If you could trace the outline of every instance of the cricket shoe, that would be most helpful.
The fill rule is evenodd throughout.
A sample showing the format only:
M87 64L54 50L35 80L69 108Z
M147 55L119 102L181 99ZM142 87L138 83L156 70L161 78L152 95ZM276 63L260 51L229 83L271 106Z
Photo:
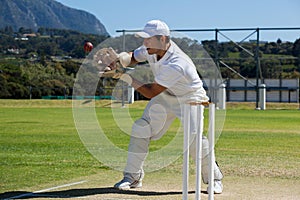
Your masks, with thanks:
M223 190L223 185L221 181L222 180L215 180L214 183L214 194L221 194ZM207 194L208 192L208 187L207 189Z
M125 177L122 180L114 185L114 188L121 190L128 190L132 188L138 188L142 187L142 180L133 180L129 178Z

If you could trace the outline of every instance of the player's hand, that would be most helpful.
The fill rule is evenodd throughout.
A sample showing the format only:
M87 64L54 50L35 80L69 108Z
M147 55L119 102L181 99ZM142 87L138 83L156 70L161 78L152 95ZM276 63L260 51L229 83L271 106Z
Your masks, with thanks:
M118 60L119 55L110 47L111 48L103 48L96 52L95 56L94 54L94 59L97 63L98 65L104 67L102 68L109 67L112 69L114 68L115 64Z
M122 75L123 74L127 71L127 68L124 68L121 64L120 62L117 62L112 65L105 67L104 70L100 70L99 75L102 77L108 77L116 79L119 79ZM128 70L130 69L129 67Z
M131 55L126 52L122 52L118 55L111 47L109 48L105 48L101 49L95 54L94 58L97 63L99 70L100 70L99 75L105 77L111 77L117 79L119 79L122 74L126 72L126 67L130 64L131 60Z

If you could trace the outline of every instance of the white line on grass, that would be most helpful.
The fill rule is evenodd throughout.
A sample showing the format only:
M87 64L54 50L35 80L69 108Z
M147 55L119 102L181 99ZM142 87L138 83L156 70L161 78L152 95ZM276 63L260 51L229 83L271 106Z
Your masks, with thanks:
M45 189L32 192L28 193L26 193L12 197L8 198L9 199L15 199L28 196L34 195L36 194L45 192L57 189L71 186L81 184L87 182L87 180L84 180L82 181L71 183L66 184L62 185L49 188Z

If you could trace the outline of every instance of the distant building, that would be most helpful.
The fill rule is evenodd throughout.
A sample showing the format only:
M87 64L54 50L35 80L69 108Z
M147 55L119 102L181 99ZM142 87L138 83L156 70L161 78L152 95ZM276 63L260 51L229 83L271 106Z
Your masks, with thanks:
M27 34L23 34L22 37L17 37L13 38L16 40L27 41L30 40L28 39L32 37L36 37L38 36L34 33L25 33Z
M8 52L14 54L19 54L19 49L13 48L9 48L11 49L7 49Z
M36 37L38 36L34 33L31 33L27 34L23 34L23 37L29 38L30 37Z
M24 37L18 38L17 37L13 39L18 40L25 41L30 40L26 37Z

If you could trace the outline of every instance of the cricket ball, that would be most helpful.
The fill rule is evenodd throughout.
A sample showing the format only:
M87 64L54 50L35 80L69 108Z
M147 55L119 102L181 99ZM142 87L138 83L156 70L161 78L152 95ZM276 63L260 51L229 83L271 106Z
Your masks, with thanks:
M85 52L90 52L93 48L93 44L91 42L87 42L84 44L84 48Z

